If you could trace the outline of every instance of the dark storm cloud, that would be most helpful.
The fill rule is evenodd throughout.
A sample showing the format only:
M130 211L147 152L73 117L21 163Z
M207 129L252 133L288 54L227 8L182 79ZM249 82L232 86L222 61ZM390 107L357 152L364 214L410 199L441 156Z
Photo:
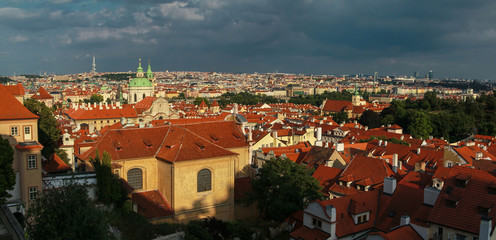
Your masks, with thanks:
M454 76L486 78L494 78L491 56L496 52L495 40L496 4L489 1L472 1L378 0L374 1L350 0L245 0L134 1L83 1L56 0L52 1L26 1L32 4L12 4L0 9L0 27L7 37L9 46L0 47L0 52L17 49L33 67L49 53L52 57L43 63L54 72L87 72L89 55L96 54L101 71L123 71L134 65L135 59L139 57L150 58L158 66L178 70L231 71L260 72L277 70L291 72L318 73L373 72L408 74L414 71L428 71L431 67L438 73ZM23 52L23 49L33 49L34 43L41 46L36 52ZM11 66L4 60L0 60L0 65ZM5 74L15 70L0 69ZM38 71L30 67L27 71Z

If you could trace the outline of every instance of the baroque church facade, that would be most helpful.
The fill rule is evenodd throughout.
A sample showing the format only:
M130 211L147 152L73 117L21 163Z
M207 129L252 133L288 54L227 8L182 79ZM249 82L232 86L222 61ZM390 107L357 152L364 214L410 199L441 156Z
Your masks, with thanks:
M136 74L136 78L131 79L129 83L129 88L128 103L133 104L137 103L147 97L152 97L155 95L154 86L156 80L153 73L151 69L150 60L148 63L148 68L145 76L145 74L141 65L141 57L139 63Z

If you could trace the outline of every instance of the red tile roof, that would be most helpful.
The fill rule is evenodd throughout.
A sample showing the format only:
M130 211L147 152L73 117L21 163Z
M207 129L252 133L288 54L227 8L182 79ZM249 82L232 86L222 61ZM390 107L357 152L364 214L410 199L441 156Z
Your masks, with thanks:
M37 92L33 95L32 94L31 98L36 99L53 99L54 97L49 94L43 87L40 87Z
M86 110L82 108L75 109L71 109L65 112L70 118L77 120L100 119L120 119L121 117L130 118L137 118L138 116L136 110L130 106L126 105L121 109L117 108L113 109L110 107L106 108L103 106L101 110L98 105L90 110L89 108Z
M496 177L485 171L477 170L465 167L456 166L452 168L445 169L443 174L446 179L442 190L428 218L428 221L441 225L476 234L479 234L479 227L481 219L478 209L484 204L490 204L492 208L496 207L496 195L489 193L489 186L496 181ZM465 187L460 187L456 185L457 178L462 179L466 179L468 175L469 179ZM446 205L446 200L457 200L456 206L452 208ZM496 219L496 211L490 209L488 216ZM493 229L496 223L493 222Z
M148 191L138 192L132 193L132 202L137 204L138 208L138 213L145 217L145 218L150 219L166 217L174 215L174 213L170 205L166 199L162 195L158 190Z
M4 85L5 87L12 95L17 96L24 96L25 92L24 88L22 84L18 83L17 85Z
M351 102L350 101L338 100L326 100L322 109L323 111L334 112L339 112L343 110L352 110L353 108L353 106Z
M17 100L7 89L4 85L0 85L0 120L4 120L27 119L36 119L40 117L32 113Z
M158 97L146 97L139 102L135 104L135 108L138 113L140 113L147 110L151 107L153 103L157 98Z
M57 154L53 154L52 156L46 163L43 167L43 170L48 173L55 173L66 172L72 169L72 168L61 159L60 158Z
M292 239L317 240L325 240L329 238L330 236L329 234L320 230L316 228L311 229L305 226L301 226L301 227L292 232L291 232L290 236Z

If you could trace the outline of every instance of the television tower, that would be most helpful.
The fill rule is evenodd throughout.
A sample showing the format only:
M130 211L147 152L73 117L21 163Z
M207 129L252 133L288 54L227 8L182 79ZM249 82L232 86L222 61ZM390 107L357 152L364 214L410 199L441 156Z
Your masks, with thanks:
M92 68L90 73L92 74L96 74L97 73L96 70L96 65L95 56L93 56Z

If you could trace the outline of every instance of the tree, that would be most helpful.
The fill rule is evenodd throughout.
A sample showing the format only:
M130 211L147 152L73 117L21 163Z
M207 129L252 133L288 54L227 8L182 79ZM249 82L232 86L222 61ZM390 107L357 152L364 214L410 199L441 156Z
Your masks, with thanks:
M102 95L97 94L93 94L93 96L92 94L89 100L89 103L93 104L94 103L99 103L104 101L102 100L104 100Z
M92 163L95 169L97 181L97 194L99 201L107 205L114 204L121 206L124 202L126 198L127 193L118 177L112 173L111 168L111 159L110 155L106 151L103 154L101 159L97 150L95 158L91 159L91 163Z
M429 115L422 111L410 109L409 111L408 109L408 122L409 122L407 130L414 138L420 138L427 139L431 134L433 130L432 126L430 125L432 124Z
M305 166L299 165L285 158L276 158L266 162L257 174L257 178L253 180L253 185L254 197L258 202L258 206L265 218L272 220L282 220L295 211L300 210L311 201L323 198L320 185L316 179L311 176L310 171Z
M370 128L375 128L380 127L381 123L381 118L379 114L371 110L367 110L363 112L363 113L360 117L358 121L358 122L364 126L368 126Z
M27 233L30 239L36 239L40 240L49 239L107 239L110 237L106 228L107 228L103 212L97 209L92 201L88 197L86 188L80 185L70 184L64 187L49 190L38 196L30 205L27 214Z
M14 155L14 151L10 144L8 140L0 137L0 202L1 204L5 203L6 199L12 196L6 191L13 190L15 183L15 174L12 167L13 163Z
M348 113L342 110L340 112L333 114L332 115L334 121L339 124L348 122Z
M27 99L24 103L25 107L33 113L39 116L38 127L38 137L39 141L44 147L41 153L48 159L55 151L58 142L61 138L61 131L57 127L57 122L53 114L52 110L43 103L32 99Z

